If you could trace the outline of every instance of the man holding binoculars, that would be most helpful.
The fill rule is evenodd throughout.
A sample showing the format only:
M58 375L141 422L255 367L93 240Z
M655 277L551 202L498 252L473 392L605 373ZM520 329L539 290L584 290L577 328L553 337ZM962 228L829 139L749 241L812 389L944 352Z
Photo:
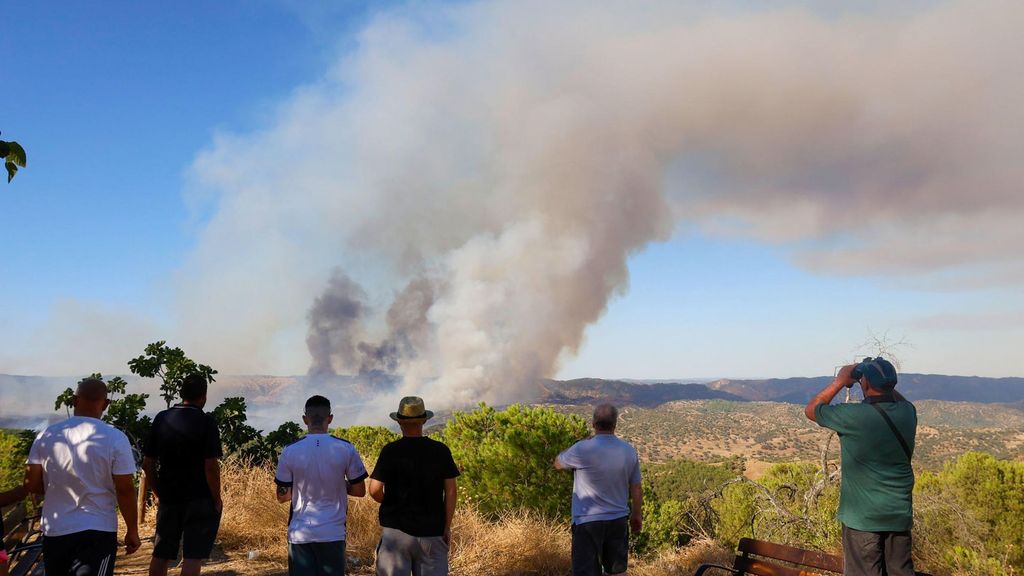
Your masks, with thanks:
M844 574L848 576L914 576L911 554L912 500L914 477L911 462L916 433L917 419L915 406L894 390L897 380L896 370L890 362L879 357L842 367L833 381L807 404L804 414L811 420L836 432L840 438L842 467L840 503L838 516L843 526ZM830 405L831 400L842 390L859 382L865 397L862 403Z

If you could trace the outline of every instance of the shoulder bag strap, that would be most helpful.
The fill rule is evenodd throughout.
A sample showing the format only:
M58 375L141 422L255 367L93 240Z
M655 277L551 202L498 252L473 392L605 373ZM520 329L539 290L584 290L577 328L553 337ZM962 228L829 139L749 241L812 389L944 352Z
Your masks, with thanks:
M877 404L870 404L883 418L899 442L909 462L910 461L913 453L911 449L901 433L899 431L894 423L887 413Z

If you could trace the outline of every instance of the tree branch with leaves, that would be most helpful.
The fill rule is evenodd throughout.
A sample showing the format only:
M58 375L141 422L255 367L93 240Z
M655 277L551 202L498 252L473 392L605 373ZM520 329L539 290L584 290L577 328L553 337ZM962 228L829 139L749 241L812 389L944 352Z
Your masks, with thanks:
M18 169L26 166L27 160L27 156L23 147L18 142L0 140L0 155L4 160L5 165L8 175L8 183L12 180Z

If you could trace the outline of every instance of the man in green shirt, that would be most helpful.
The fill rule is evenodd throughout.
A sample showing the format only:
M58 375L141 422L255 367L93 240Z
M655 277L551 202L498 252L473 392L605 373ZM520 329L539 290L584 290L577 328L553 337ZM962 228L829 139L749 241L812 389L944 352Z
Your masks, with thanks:
M817 394L805 407L805 415L820 425L835 431L840 438L842 463L840 504L838 516L843 525L844 574L848 576L914 576L911 554L912 496L914 477L911 462L918 420L915 407L894 389L897 382L896 370L891 363L879 357L866 359L861 363L844 366L830 385ZM860 382L865 400L861 403L829 405L833 398L842 390Z

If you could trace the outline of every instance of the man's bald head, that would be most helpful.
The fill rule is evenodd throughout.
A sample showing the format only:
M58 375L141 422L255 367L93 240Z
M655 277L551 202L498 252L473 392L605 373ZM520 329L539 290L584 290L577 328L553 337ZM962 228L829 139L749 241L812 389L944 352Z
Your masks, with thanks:
M74 398L75 415L99 418L102 414L109 404L106 385L101 379L90 377L84 379L79 382Z
M596 432L614 432L617 424L618 411L616 407L608 403L604 403L595 407L593 414L593 427Z

